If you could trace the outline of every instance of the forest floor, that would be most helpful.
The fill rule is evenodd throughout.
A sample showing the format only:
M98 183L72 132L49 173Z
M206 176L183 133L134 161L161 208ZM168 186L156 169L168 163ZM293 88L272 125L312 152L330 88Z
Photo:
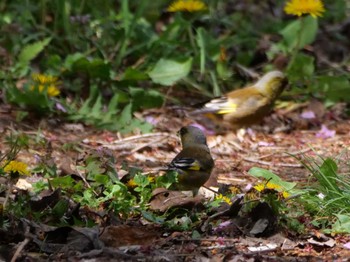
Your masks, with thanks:
M349 174L350 120L343 117L333 111L324 110L324 114L316 120L308 120L285 129L285 119L290 118L295 122L291 116L308 110L307 106L296 113L284 112L280 110L264 121L260 128L249 130L240 140L234 132L227 132L218 136L208 131L208 143L215 162L215 168L211 178L205 186L217 187L218 182L243 188L258 180L247 173L251 167L261 167L271 171L287 181L294 181L300 183L308 183L311 174L296 158L314 157L331 157L338 161L339 173ZM69 254L68 260L73 261L94 259L100 261L108 260L113 258L119 261L141 260L148 261L233 261L350 261L350 251L342 247L349 237L341 236L327 236L334 242L330 246L308 242L312 236L302 236L294 235L289 232L275 232L271 237L257 238L231 233L229 238L202 234L198 239L191 238L192 232L167 232L154 225L147 224L145 229L139 231L129 224L121 226L114 237L120 240L121 244L106 245L111 239L104 242L106 246L103 250ZM85 155L102 148L110 150L116 159L116 167L117 173L125 161L131 166L139 167L145 172L164 166L178 153L181 148L176 132L183 126L193 122L174 109L166 108L144 112L144 116L156 125L152 134L137 134L125 136L116 132L103 131L77 124L62 123L57 119L45 119L34 122L16 122L12 110L3 107L0 116L0 130L2 134L1 153L6 152L5 138L12 132L21 132L39 140L43 138L50 142L50 148L43 148L38 145L20 152L18 159L36 166L36 155L43 156L49 151L62 175L74 173L76 163ZM59 259L68 259L64 256L56 253L49 256L35 255L30 247L27 252L22 252L21 259L27 258L36 259L42 258ZM35 175L26 179L30 182L37 181L41 178ZM121 239L124 233L129 240L125 242ZM322 130L322 125L328 127ZM133 232L133 237L127 234Z

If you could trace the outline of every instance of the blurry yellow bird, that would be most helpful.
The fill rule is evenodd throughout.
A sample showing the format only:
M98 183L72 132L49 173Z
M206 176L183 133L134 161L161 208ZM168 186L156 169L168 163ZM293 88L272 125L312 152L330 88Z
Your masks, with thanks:
M260 122L271 110L275 101L287 85L287 80L284 74L279 71L273 71L266 74L262 77L253 85L240 89L232 91L221 97L213 99L204 105L202 109L197 110L191 113L193 114L202 113L206 114L210 118L218 119L222 122L230 124L231 128L237 129L249 126Z
M183 191L192 190L193 195L197 195L199 189L210 177L214 164L210 151L207 145L206 137L202 131L198 128L193 126L187 126L181 128L179 132L181 138L182 150L178 154L171 162L168 167L171 170L175 170L178 174L178 183L176 184L174 189Z

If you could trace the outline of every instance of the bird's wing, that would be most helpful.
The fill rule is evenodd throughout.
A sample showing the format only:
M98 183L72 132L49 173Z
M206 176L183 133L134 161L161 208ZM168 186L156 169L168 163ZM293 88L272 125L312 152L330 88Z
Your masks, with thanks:
M266 102L266 97L261 93L253 87L248 87L250 88L245 88L232 91L224 96L214 99L204 105L204 111L207 113L226 114L230 114L245 115L246 113L245 111L251 112L251 108L256 108L265 104Z
M244 98L246 99L233 99L230 103L235 103L232 101L238 100L237 105L237 110L230 113L230 117L233 118L237 117L242 118L249 116L253 114L263 107L267 105L269 102L268 98L264 96L261 94L256 94L256 95L249 97Z
M196 160L192 158L182 157L180 158L176 158L169 164L169 168L172 169L193 170L200 170L201 168L200 163Z
M215 98L204 104L203 108L200 109L193 112L194 114L199 113L204 113L225 114L229 114L239 112L241 105L244 104L249 97L254 97L261 94L255 88L250 87L246 88L235 90L223 96Z
M213 99L204 105L204 107L200 110L204 113L211 113L224 114L234 112L237 110L237 103L228 99L228 97L224 96L221 97Z

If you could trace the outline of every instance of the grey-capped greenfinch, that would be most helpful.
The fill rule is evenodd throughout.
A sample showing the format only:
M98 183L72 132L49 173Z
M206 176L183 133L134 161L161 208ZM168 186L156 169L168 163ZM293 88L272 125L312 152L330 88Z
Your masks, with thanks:
M170 170L175 170L178 174L178 183L176 184L174 189L183 191L192 190L193 195L197 195L199 189L209 178L214 166L214 161L210 153L207 143L206 137L202 130L194 126L187 126L181 128L179 132L181 139L182 149L175 157L168 166Z
M213 99L205 104L202 108L191 113L194 114L203 113L213 120L218 120L222 123L229 124L232 129L237 129L247 127L260 122L265 116L269 114L273 107L275 101L279 96L287 85L287 80L284 74L279 71L271 71L262 76L257 82L252 85L236 90L232 91L221 97Z

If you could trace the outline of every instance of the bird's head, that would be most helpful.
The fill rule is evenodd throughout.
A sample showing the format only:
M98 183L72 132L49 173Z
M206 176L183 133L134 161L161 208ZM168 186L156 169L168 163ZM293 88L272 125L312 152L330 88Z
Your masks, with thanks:
M184 148L195 144L202 144L207 145L206 138L206 137L202 131L202 130L197 127L193 126L185 126L187 127L183 127L179 130L179 134L181 138L182 147Z
M263 76L254 86L258 88L261 92L273 98L276 98L283 90L287 85L288 83L286 76L281 72L279 71L271 71Z

